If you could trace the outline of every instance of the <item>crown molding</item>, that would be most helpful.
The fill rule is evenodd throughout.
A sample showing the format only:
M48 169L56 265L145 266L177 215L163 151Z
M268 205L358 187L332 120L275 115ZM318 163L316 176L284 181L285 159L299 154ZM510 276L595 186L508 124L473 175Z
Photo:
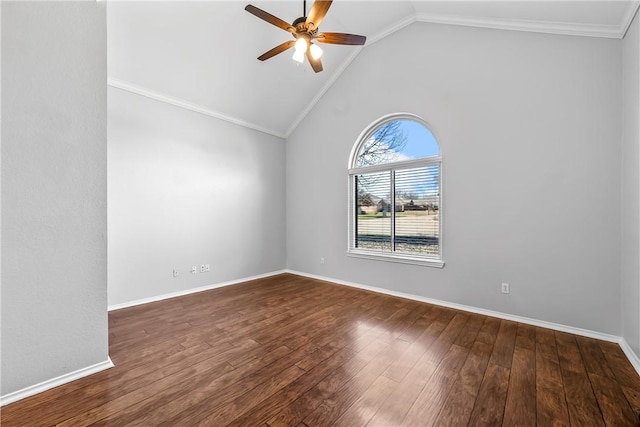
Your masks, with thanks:
M416 22L430 23L518 31L563 35L622 39L632 22L635 15L640 7L640 1L629 1L624 17L618 25L573 24L569 23L525 20L501 19L484 19L447 15L438 15L414 13L387 27L373 36L369 36L365 46L358 46L341 64L284 132L264 127L208 108L179 98L166 95L140 86L132 83L113 78L108 78L108 85L113 87L206 115L274 136L285 139L290 136L363 49Z
M159 92L153 91L135 84L109 77L107 82L108 86L126 91L152 99L212 117L241 126L284 139L286 138L286 135L275 130L267 128L218 112L197 104L178 98L166 95Z
M634 18L638 12L640 8L640 1L631 1L628 6L625 15L621 24L623 28L620 38L624 38L632 23Z
M624 17L618 25L581 24L560 22L491 18L478 18L448 15L416 14L416 21L421 22L454 25L495 29L517 31L576 36L622 39L631 23L640 3L635 1L629 1Z

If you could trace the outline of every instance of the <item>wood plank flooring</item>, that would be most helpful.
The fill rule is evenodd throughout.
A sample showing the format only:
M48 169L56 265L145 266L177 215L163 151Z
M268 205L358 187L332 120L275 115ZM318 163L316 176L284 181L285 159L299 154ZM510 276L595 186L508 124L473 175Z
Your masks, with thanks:
M633 410L640 407L640 379L618 345L532 326L345 287L289 274L285 274L201 293L109 313L110 355L116 367L6 406L1 413L2 426L126 426L340 426L639 426Z

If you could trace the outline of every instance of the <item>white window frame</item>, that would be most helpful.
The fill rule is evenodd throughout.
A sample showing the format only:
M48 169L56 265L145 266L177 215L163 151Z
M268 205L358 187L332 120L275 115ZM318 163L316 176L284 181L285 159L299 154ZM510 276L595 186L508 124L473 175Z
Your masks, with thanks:
M408 113L394 113L382 117L371 124L361 133L351 152L348 167L348 181L349 185L348 194L348 230L347 255L353 257L393 262L441 268L445 265L443 259L443 240L442 232L443 228L442 177L442 151L439 144L438 139L429 126L423 119L416 115ZM439 256L427 256L411 255L393 252L386 252L356 248L353 245L355 241L356 215L357 196L355 192L355 176L360 174L390 171L393 178L395 171L428 166L438 165L439 171L439 205L438 238ZM434 135L440 151L440 155L417 159L393 162L384 164L361 167L356 167L356 162L362 145L371 138L378 129L385 124L397 120L411 120L417 122L426 128ZM395 235L395 209L391 209L391 238L393 243ZM391 199L395 206L395 185L392 180L391 188L394 193Z

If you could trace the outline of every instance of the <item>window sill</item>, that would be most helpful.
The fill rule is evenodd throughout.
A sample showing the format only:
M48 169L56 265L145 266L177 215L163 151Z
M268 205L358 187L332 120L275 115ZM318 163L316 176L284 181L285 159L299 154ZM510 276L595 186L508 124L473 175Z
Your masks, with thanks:
M354 250L348 250L347 255L351 257L382 261L416 265L438 268L443 268L445 264L442 260L406 256L404 255L397 255Z

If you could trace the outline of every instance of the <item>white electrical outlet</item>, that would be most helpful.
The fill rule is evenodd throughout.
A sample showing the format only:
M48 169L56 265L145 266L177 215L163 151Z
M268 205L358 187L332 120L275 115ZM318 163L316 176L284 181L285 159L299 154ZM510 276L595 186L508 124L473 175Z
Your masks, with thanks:
M206 268L204 264L203 264L201 265L200 266L200 272L203 273L206 271Z
M178 271L177 269L173 269L172 273L173 277L178 277L179 273L178 275Z
M206 272L210 271L210 264L206 264L205 266L205 270Z
M325 260L324 257L321 257L320 259L320 263L323 264L325 264Z
M191 272L192 274L196 274L197 272L197 266L192 266L191 268Z
M509 294L510 292L510 285L507 283L502 283L501 286L501 292L504 294Z

